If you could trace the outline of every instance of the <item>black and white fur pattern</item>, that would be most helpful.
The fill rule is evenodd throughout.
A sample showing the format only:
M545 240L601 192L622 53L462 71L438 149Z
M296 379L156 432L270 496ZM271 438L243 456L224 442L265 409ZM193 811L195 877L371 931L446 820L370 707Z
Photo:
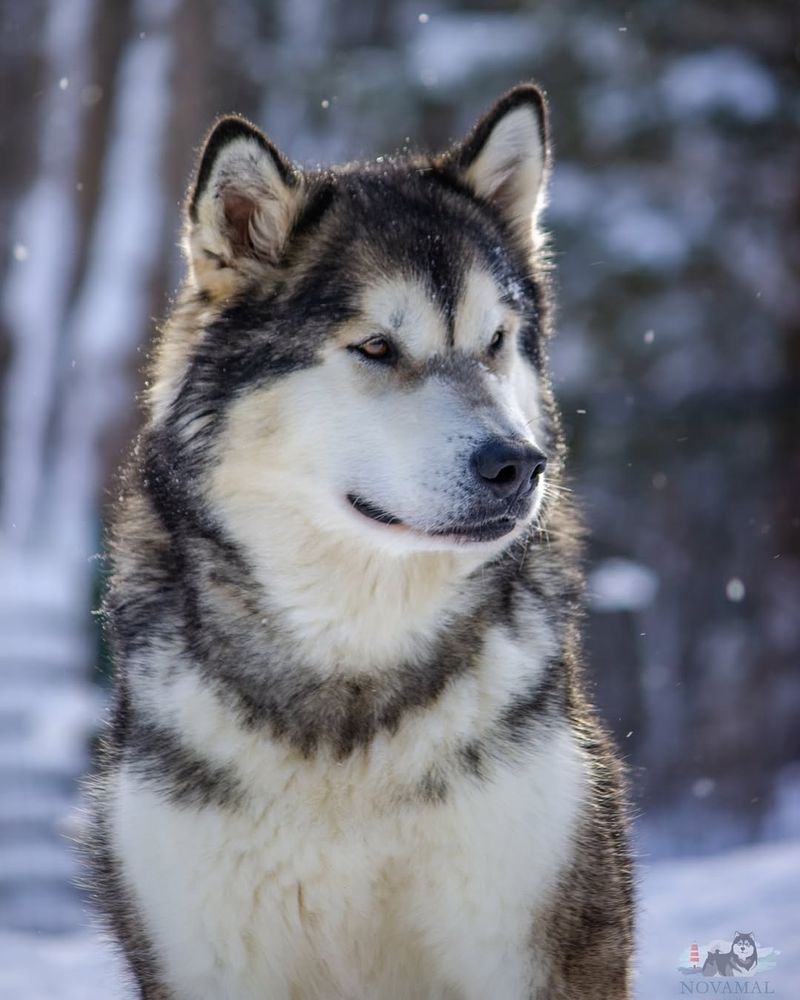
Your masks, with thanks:
M753 934L748 932L736 932L733 939L729 952L723 954L718 948L713 952L708 952L703 968L703 975L708 977L718 975L725 977L746 976L752 974L758 962L757 946Z
M563 444L545 365L550 293L537 224L548 168L545 107L539 90L524 84L503 97L463 143L442 154L309 173L291 165L259 131L239 118L222 119L210 134L187 207L188 280L154 356L145 428L134 450L112 539L114 575L106 613L117 665L116 705L92 791L96 815L91 852L97 895L144 998L431 1000L573 1000L629 997L633 893L617 762L581 690L579 630L581 607L578 528L563 486ZM507 486L522 465L481 472L475 457L488 440L546 460Z

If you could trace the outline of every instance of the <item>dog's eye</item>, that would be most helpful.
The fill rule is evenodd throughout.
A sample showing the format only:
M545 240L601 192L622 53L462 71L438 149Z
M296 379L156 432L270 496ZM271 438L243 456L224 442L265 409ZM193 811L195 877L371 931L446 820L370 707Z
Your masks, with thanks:
M505 329L502 327L498 327L493 336L488 347L488 352L490 356L494 356L499 352L503 345L505 338Z
M396 350L390 341L386 338L382 336L374 336L361 343L356 345L352 345L352 349L367 359L387 364L393 363L396 359Z

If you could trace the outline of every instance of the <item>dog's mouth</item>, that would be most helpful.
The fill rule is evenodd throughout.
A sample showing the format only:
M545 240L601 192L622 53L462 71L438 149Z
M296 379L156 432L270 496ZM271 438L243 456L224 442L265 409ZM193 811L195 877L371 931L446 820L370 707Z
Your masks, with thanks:
M377 506L353 494L348 494L347 499L355 510L366 517L377 522L388 525L402 525L405 523L401 519L383 510Z
M450 539L462 542L486 542L496 540L510 533L517 524L516 518L505 516L469 523L455 523L439 529L423 531L407 524L393 514L366 500L353 494L348 494L347 498L353 509L363 516L380 524L417 532L435 538Z

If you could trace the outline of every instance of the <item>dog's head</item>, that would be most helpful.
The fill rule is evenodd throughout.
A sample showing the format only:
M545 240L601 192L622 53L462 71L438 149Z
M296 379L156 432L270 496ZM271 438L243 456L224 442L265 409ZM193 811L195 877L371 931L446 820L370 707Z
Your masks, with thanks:
M524 84L504 96L461 144L436 157L405 157L326 171L305 172L288 162L259 131L239 117L220 120L207 140L187 209L188 290L161 346L151 398L153 429L162 433L162 452L177 477L191 478L209 513L234 534L276 531L287 518L346 539L395 551L463 549L494 552L518 535L535 517L542 501L550 442L542 363L543 288L536 229L548 166L544 103L536 87Z
M733 939L731 950L739 962L746 966L752 965L757 959L757 954L755 941L753 935L750 933L737 932Z

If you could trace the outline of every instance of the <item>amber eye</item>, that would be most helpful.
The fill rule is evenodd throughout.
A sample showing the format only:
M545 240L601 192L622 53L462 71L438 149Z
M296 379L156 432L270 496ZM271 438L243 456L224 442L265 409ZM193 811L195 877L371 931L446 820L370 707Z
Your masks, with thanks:
M364 357L372 361L376 361L386 363L392 363L396 358L396 350L387 338L380 336L374 336L359 344L353 345L351 349L354 350Z
M503 327L499 327L495 332L489 344L488 351L491 356L497 355L503 345L505 337L505 330Z

